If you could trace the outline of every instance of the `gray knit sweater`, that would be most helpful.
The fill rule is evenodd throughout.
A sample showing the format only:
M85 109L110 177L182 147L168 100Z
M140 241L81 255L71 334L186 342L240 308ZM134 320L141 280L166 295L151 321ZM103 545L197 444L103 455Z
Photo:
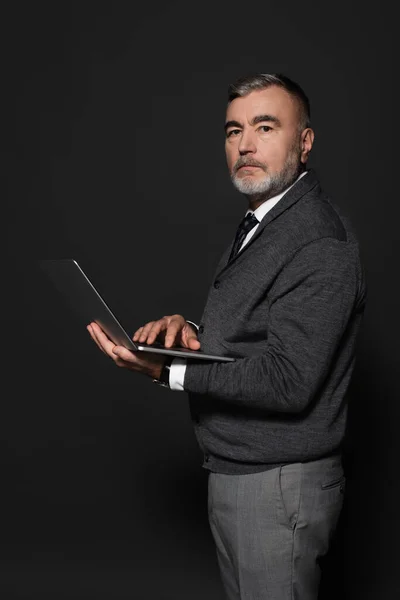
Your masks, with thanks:
M226 250L217 268L201 320L199 337L203 351L235 356L234 363L190 361L186 369L184 387L189 394L190 407L197 439L204 454L204 466L213 471L232 474L257 472L285 463L313 460L341 452L347 415L346 394L354 365L356 340L365 307L366 287L356 236L348 221L322 191L315 173L312 169L266 214L248 245L228 264L230 248Z

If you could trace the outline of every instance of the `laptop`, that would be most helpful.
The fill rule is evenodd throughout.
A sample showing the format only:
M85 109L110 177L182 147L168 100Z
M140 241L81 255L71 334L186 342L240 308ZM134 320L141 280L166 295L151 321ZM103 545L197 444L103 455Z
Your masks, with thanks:
M150 345L133 341L81 267L75 259L49 259L39 261L40 266L53 283L55 287L67 300L72 307L89 323L96 322L109 338L117 345L123 346L134 352L140 351L173 356L190 359L200 359L224 362L230 362L236 360L232 357L205 353L201 350L192 350L179 347L166 348L160 343L155 343Z

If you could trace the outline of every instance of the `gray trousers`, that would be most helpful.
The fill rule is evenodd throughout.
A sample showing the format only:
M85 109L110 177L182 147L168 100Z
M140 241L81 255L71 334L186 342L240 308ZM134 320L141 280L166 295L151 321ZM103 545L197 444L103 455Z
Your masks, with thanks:
M222 580L228 600L317 600L320 577L319 558L326 554L342 508L345 479L341 459L336 457L305 463L290 464L255 474L241 475L209 474L208 485L208 510L210 526L215 542Z

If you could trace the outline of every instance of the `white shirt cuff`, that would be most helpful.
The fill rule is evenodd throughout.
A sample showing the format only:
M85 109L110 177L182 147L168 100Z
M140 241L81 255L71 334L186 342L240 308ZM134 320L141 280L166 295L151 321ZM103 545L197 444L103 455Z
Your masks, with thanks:
M187 363L186 359L174 358L171 364L169 374L169 381L170 389L176 391L185 391L183 386L186 368Z

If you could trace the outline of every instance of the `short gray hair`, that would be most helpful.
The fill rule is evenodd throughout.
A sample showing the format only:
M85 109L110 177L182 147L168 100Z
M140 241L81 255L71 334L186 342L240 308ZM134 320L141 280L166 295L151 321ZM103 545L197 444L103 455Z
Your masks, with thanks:
M297 100L300 110L300 126L302 130L311 126L311 120L310 103L308 98L300 85L295 82L288 77L282 74L254 74L242 77L229 85L228 90L228 104L236 98L245 96L256 90L261 90L273 86L277 86L283 88L289 94Z

